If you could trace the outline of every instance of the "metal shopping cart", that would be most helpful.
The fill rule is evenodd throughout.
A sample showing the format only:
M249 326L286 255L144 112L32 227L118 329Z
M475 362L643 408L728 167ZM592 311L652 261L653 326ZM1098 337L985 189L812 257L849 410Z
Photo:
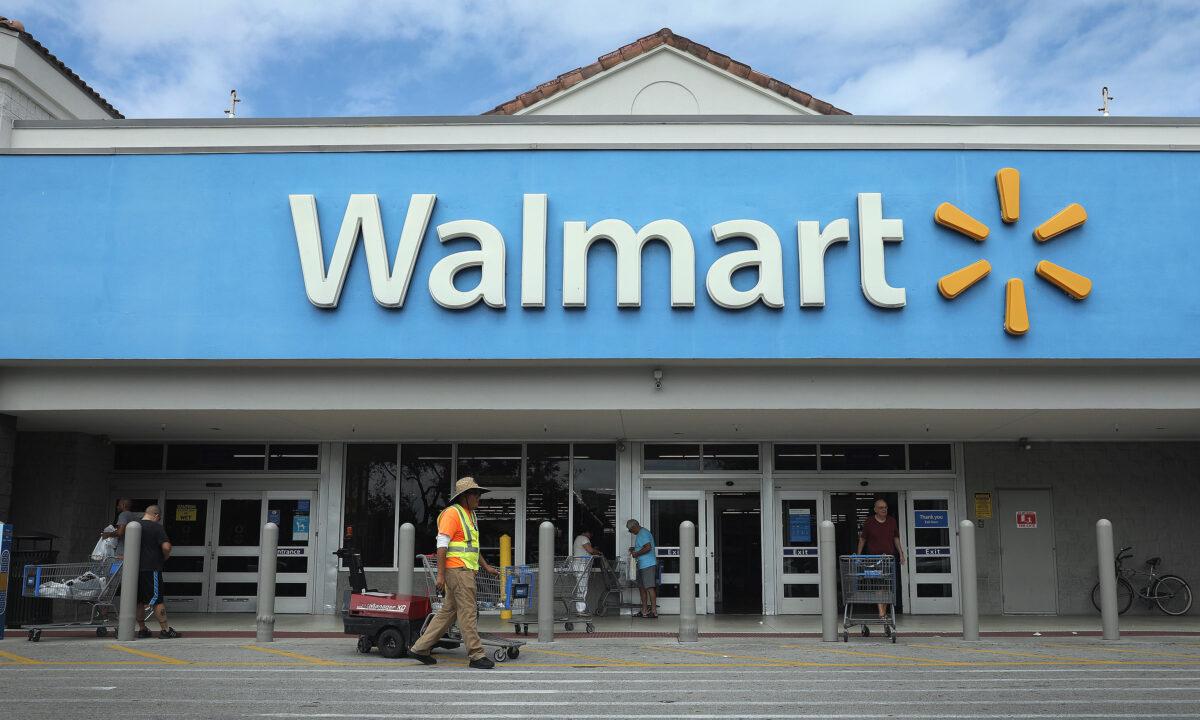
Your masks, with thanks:
M500 598L501 578L480 571L476 576L476 599L477 609L482 612L492 611L502 607ZM426 585L426 595L430 599L433 612L424 619L419 635L423 635L436 613L441 607L445 596L436 588L437 562L437 555L417 555L423 566ZM503 662L509 659L516 659L519 655L519 649L526 643L480 632L481 643L487 648L491 648L491 656L497 662ZM455 624L435 645L447 649L455 649L463 643L461 632Z
M120 560L110 558L103 560L78 563L27 565L23 573L22 596L72 602L76 608L73 621L24 625L22 629L28 631L28 641L38 642L41 638L42 631L48 629L94 630L98 637L107 636L111 627L115 633L117 614L114 602L120 585L122 564ZM84 620L84 608L88 611Z
M844 610L842 640L848 643L850 627L861 626L861 632L864 637L870 636L870 625L881 625L886 636L896 643L895 598L895 558L889 555L842 555L840 561L842 591ZM866 614L854 615L853 607L857 604L870 604ZM888 604L888 612L883 618L878 616L876 604Z
M625 592L637 590L637 585L631 578L629 570L629 558L621 557L614 562L600 556L599 564L604 585L596 601L592 615L605 616L610 610L633 609L642 607L639 602L625 602Z
M582 621L587 633L595 633L595 627L591 620L592 613L585 611L593 557L555 558L553 581L554 615L548 621L554 624L561 624L567 632L573 631L577 621ZM537 600L538 568L533 565L522 565L504 569L508 575L506 583L506 607L512 611L511 623L518 634L529 635L529 627L543 621L538 616ZM579 604L584 604L585 612L579 612Z

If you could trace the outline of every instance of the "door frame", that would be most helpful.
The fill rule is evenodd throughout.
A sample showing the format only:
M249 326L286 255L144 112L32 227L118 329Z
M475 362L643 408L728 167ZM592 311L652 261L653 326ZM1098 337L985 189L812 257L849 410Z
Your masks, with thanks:
M1053 601L1054 609L1052 613L1034 612L1009 612L1004 610L1005 584L1004 571L1003 573L1005 546L1003 542L1002 529L998 527L996 533L997 542L999 550L999 568L1001 584L1001 590L1000 609L1002 614L1009 615L1057 616L1060 610L1059 591L1059 580L1057 572L1057 541L1054 517L1053 488L1049 485L1038 485L1034 486L998 486L993 489L996 495L996 510L995 517L1004 522L1003 517L1007 512L1002 504L1005 491L1046 491L1051 518L1049 525L1052 558L1051 569L1053 580Z
M696 547L697 568L696 579L698 594L696 600L697 614L713 614L714 595L711 585L711 570L713 553L712 540L712 512L711 491L700 489L685 490L681 489L648 489L644 491L642 516L649 524L651 516L651 501L656 500L693 500L699 503L697 517L702 526L697 528ZM658 597L659 612L666 614L679 614L679 603L677 598ZM679 573L664 573L662 575L662 584L679 584ZM672 556L659 545L656 534L655 543L656 558ZM655 534L656 528L649 528Z
M934 499L947 501L947 527L951 565L951 573L932 573L928 575L942 575L942 578L932 578L950 584L952 588L952 598L919 598L916 589L918 583L915 548L909 541L905 541L908 585L905 607L912 614L953 614L961 612L961 595L960 570L961 558L958 547L958 514L957 499L953 490L911 490L902 494L906 507L910 538L915 536L915 512L913 508L914 500Z

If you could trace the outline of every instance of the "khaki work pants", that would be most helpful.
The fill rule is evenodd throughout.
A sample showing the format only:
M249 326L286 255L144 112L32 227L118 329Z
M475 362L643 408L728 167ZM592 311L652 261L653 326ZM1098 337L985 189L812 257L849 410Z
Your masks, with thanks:
M476 583L475 572L459 567L445 569L445 596L442 606L434 616L426 631L411 647L411 652L420 655L429 654L432 648L456 622L466 646L468 656L471 660L486 657L477 628Z

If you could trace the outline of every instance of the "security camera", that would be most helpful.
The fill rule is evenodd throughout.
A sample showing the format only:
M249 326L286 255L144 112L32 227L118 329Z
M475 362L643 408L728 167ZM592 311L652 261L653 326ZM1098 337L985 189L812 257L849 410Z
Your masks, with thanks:
M1023 450L1031 450L1031 443L1027 437L1022 437L1018 439L1018 446Z
M661 369L655 369L653 372L653 376L656 390L662 390L662 383L663 373Z

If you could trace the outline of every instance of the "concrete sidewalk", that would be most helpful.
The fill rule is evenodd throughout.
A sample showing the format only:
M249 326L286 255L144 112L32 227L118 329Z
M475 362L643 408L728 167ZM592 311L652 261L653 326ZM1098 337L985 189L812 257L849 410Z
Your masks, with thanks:
M821 621L820 615L701 615L698 619L700 635L711 637L753 635L799 637L820 637ZM1099 635L1101 628L1099 615L1082 616L985 616L980 618L981 635L995 637ZM675 634L679 628L677 615L644 620L627 615L593 618L594 634L586 634L584 621L575 621L573 631L568 633L560 623L555 625L555 634L585 637L662 637ZM171 625L192 637L253 637L256 617L251 614L177 614L171 616ZM1173 617L1146 614L1122 616L1120 620L1120 632L1131 635L1200 636L1200 615ZM275 628L280 637L333 637L342 635L342 617L334 615L278 615ZM954 615L901 615L898 620L899 634L913 636L956 636L961 634L961 617ZM479 619L482 632L513 633L513 627L494 614L485 614ZM9 637L24 636L21 630L9 629ZM536 635L536 626L530 622L530 634ZM54 636L57 631L46 631L45 636Z

